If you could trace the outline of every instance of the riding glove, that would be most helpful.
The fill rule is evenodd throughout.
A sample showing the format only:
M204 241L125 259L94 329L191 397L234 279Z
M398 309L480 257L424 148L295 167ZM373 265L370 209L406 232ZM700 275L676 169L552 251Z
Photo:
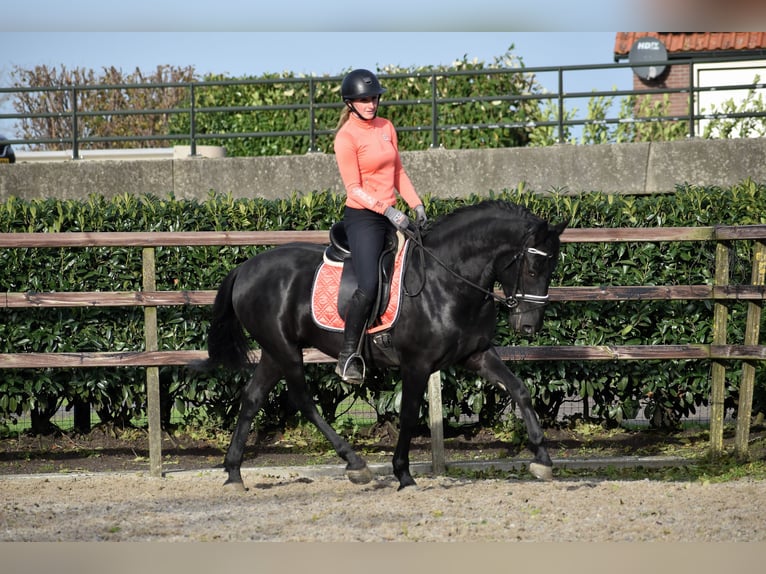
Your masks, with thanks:
M415 207L416 216L416 220L418 227L424 226L428 220L425 210L424 206L422 204Z
M384 214L398 230L403 231L407 230L410 223L409 219L404 213L392 206L388 206L384 212Z

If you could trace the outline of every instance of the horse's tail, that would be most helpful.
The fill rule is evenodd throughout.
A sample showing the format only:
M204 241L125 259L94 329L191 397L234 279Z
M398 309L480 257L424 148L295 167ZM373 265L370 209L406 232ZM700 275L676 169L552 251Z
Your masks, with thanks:
M208 358L193 363L189 366L194 370L206 371L220 365L230 369L241 369L252 364L248 358L249 348L249 343L241 323L234 310L232 298L233 287L238 275L239 266L229 273L223 281L217 293L213 306L213 314L208 335Z

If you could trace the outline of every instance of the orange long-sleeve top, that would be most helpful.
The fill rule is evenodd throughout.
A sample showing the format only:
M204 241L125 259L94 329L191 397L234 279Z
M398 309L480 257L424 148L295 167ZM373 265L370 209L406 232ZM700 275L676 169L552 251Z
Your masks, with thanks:
M339 172L347 193L346 203L348 207L359 209L369 209L382 214L386 208L396 204L396 190L412 209L422 203L402 165L398 147L398 139L394 126L389 120L377 117L372 120L362 120L352 114L344 125L338 130L334 142L334 149Z

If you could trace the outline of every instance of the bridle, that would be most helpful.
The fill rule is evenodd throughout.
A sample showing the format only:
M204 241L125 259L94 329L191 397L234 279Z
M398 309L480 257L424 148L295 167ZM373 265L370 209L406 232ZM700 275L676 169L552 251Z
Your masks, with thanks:
M504 305L509 309L518 313L524 313L517 310L520 302L530 303L536 305L546 305L549 301L549 295L533 295L524 293L521 285L523 272L521 267L516 275L516 283L511 292L512 294L505 297L501 297L491 289L487 289L464 277L451 268L423 244L420 229L408 228L405 232L415 243L420 249L421 255L421 268L425 267L423 253L428 255L443 268L460 281L483 293L487 296ZM503 267L498 274L499 275L516 262L526 253L536 256L551 257L547 252L531 247L521 248ZM420 285L415 293L410 293L405 286L404 291L407 296L413 297L419 294L425 284L425 274ZM522 244L526 244L530 238L531 234L524 238Z
M525 253L530 255L547 257L551 257L547 252L531 247L526 247L514 255L508 263L499 271L498 276L509 267L521 259L522 262L516 275L516 283L514 287L511 291L511 295L505 297L501 297L492 292L491 294L495 300L505 305L512 310L516 310L520 302L524 302L536 305L546 305L549 301L549 295L534 295L525 293L523 288L522 281L524 274L522 264L527 260L522 258ZM485 293L490 291L480 288ZM528 238L523 242L524 243L528 242Z

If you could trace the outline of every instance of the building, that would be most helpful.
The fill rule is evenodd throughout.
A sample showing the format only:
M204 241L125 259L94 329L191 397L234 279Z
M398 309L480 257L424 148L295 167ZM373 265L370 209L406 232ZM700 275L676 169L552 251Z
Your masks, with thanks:
M666 116L686 116L689 112L689 92L695 88L720 88L738 85L738 89L720 89L696 92L693 103L695 115L719 113L732 107L741 109L748 98L766 98L766 32L618 32L615 39L614 58L616 62L624 60L638 65L634 66L633 90L657 90L676 89L685 91L668 94L669 104ZM669 62L683 59L691 63L663 66L640 66L641 62L654 62L665 58ZM701 136L709 122L705 119L701 119L695 123L695 133ZM662 94L652 98L658 100L664 98ZM762 133L750 133L742 135L766 135ZM758 121L766 127L763 117Z

